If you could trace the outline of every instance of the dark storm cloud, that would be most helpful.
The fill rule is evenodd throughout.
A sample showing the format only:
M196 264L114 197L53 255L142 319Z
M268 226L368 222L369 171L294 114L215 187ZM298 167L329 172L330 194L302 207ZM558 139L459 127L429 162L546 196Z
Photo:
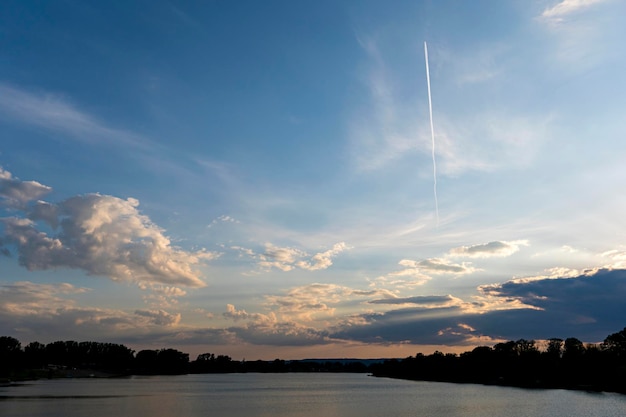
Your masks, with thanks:
M481 329L491 332L497 332L501 335L512 336L518 332L523 332L527 337L540 338L573 336L588 341L597 341L602 339L608 334L626 326L626 270L600 270L594 273L571 278L534 280L529 282L513 281L498 285L482 287L484 293L495 297L516 299L528 305L542 309L540 310L516 310L492 312L479 319ZM499 325L508 322L508 326Z
M495 340L538 339L575 337L586 342L600 342L606 335L625 327L626 320L626 270L601 270L594 273L573 278L549 279L526 281L512 281L501 284L481 287L480 291L494 301L520 301L529 308L505 309L477 313L467 305L437 308L407 308L360 316L364 324L347 326L332 333L332 337L366 342L389 343L408 342L418 344L460 345L474 343L478 340Z
M443 330L458 325L462 310L456 306L451 307L427 308L420 307L399 309L381 313L366 314L359 316L368 324L357 326L351 326L338 330L332 334L332 338L346 339L369 343L397 343L404 342L420 344L441 344L445 341L450 344L457 344L465 339L464 337L442 337L438 334Z

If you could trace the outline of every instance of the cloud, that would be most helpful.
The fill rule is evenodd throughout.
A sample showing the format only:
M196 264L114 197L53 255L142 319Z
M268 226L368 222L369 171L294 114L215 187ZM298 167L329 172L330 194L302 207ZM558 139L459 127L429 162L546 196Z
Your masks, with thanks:
M172 308L178 304L178 298L187 295L186 291L177 287L158 284L141 282L138 287L144 290L149 290L151 293L147 295L143 296L144 301L149 304L155 309L159 309Z
M353 321L347 324L343 322L331 332L331 336L339 339L381 344L406 343L438 345L447 344L463 344L464 337L442 338L439 333L443 329L457 326L459 321L460 309L454 305L450 307L432 308L416 307L397 309L382 313L368 313L360 315L361 321L355 325Z
M234 305L228 303L227 310L222 316L237 321L245 321L246 323L242 326L236 326L228 328L229 332L237 337L240 342L264 345L297 346L324 344L329 343L327 337L328 331L320 330L289 320L278 320L275 314L271 313L267 315L258 313L248 313L244 310L237 310Z
M461 85L484 83L498 77L503 74L502 61L502 57L509 52L509 46L500 41L499 42L476 46L466 53L458 52L449 55L441 51L438 58L446 61L446 65L450 65L458 75L456 76L457 82Z
M277 308L277 311L284 317L296 318L300 320L310 321L317 315L321 313L332 315L334 310L333 306L345 300L353 293L353 289L343 286L332 284L313 283L308 285L293 288L289 289L285 295L270 295L266 296L266 305L271 308Z
M71 332L100 330L104 334L118 332L120 339L140 341L153 340L181 344L242 344L280 346L317 346L332 343L417 344L459 346L489 345L505 340L577 337L584 341L594 342L623 327L622 319L626 316L626 307L623 302L626 292L626 270L599 270L573 278L536 280L528 282L514 281L479 287L480 296L473 302L466 302L451 295L397 297L388 292L377 290L360 290L339 285L319 283L293 288L281 296L266 297L268 313L249 312L228 304L222 318L234 321L235 325L224 328L187 328L180 326L180 316L160 309L137 310L132 314L112 310L79 308L71 297L87 290L66 284L48 285L20 283L0 287L0 328L16 329L25 334L51 334L46 325L68 326ZM366 310L357 314L336 315L336 312L360 302L363 306L392 307L387 311Z
M574 71L579 73L588 71L595 67L606 65L607 60L612 60L620 46L619 40L623 37L623 24L619 18L624 12L623 3L611 0L565 0L553 6L545 9L536 19L548 29L547 34L554 37L555 45L550 45L550 37L544 37L545 43L551 47L550 56L558 61L562 75ZM601 7L610 4L614 7Z
M335 284L319 283L314 283L289 289L284 295L267 295L265 304L267 308L271 309L283 318L290 320L311 321L321 318L328 319L332 317L337 309L360 301L378 297L392 298L396 295L384 289L366 290L361 290Z
M80 306L73 298L90 290L66 283L54 284L41 284L24 281L0 285L0 333L15 334L20 337L27 337L33 340L58 340L59 335L69 338L81 339L92 338L122 337L126 335L144 335L161 327L171 327L177 325L181 315L172 315L164 311L140 311L135 315L120 310Z
M245 325L225 328L187 329L180 331L157 334L149 338L160 341L158 343L197 345L222 345L229 346L247 344L273 346L318 346L338 342L328 337L328 332L301 325L294 322L278 322L273 324L246 323ZM135 338L135 343L143 341L143 337Z
M463 320L483 333L499 338L514 339L520 338L539 339L575 337L588 342L597 342L603 340L606 335L624 327L623 319L626 315L626 305L623 301L626 296L626 270L619 269L613 270L591 270L576 277L551 278L528 281L513 280L500 284L478 287L481 293L492 298L512 301L529 307L523 309L494 311L468 317Z
M403 261L400 261L399 264L406 267L398 271L391 272L375 279L371 284L371 286L388 286L400 288L407 287L418 286L423 285L432 279L431 276L424 274L419 268L402 265Z
M626 306L622 305L626 290L626 270L598 270L572 278L547 279L528 281L511 281L501 284L478 287L480 291L484 294L501 298L514 299L544 312L548 315L556 315L569 316L568 323L592 323L609 321L616 322L626 313Z
M551 111L539 116L521 114L517 111L503 108L497 110L489 109L481 112L477 110L474 115L464 119L458 117L453 120L448 119L447 115L443 115L440 129L442 133L441 146L442 170L449 175L458 175L466 171L483 171L492 172L496 170L522 169L530 167L544 142L548 141L553 116Z
M181 289L177 287L166 286L156 285L151 285L151 290L156 293L162 295L170 297L180 297L186 295L186 291Z
M382 304L387 305L410 304L420 305L425 307L430 306L436 306L438 307L460 302L461 300L450 295L446 295L444 296L420 296L391 298L377 299L368 301L369 304Z
M0 167L0 207L4 206L10 208L23 209L27 203L35 200L51 191L50 187L41 184L35 181L23 181L13 177L11 173Z
M0 117L23 124L36 126L62 133L79 141L90 143L102 143L147 148L148 141L132 133L109 127L87 114L81 111L58 95L47 93L38 94L24 91L12 86L0 83Z
M306 346L328 344L334 341L328 337L328 331L324 330L320 330L310 327L304 326L294 322L279 322L271 325L265 324L250 324L244 327L231 327L228 330L237 336L242 342L260 345L287 346Z
M333 245L332 249L322 252L317 253L311 256L306 252L300 249L288 247L279 247L267 242L263 253L257 254L253 250L237 246L230 247L232 249L237 250L242 254L256 259L258 264L261 269L266 270L276 269L287 272L297 268L310 271L323 270L332 266L332 259L349 248L344 242L340 242Z
M559 3L551 7L545 9L541 14L541 18L554 22L560 22L566 17L582 11L594 5L608 1L606 0L564 0Z
M592 271L572 278L554 278L525 281L514 280L499 284L479 286L480 295L472 302L465 302L452 296L419 296L393 299L373 300L369 304L388 305L402 305L402 308L379 312L357 314L346 318L333 327L329 336L336 339L351 340L372 343L407 343L441 345L476 345L505 340L530 339L539 339L575 337L587 342L600 342L606 335L624 327L623 319L626 315L626 305L623 301L626 296L626 270L605 270Z
M332 259L342 252L348 249L348 247L343 241L334 245L332 249L313 255L310 261L298 261L297 266L303 269L311 271L323 269L326 269L332 265Z
M431 258L425 260L419 261L404 259L398 263L404 269L388 273L375 279L371 285L385 287L389 286L397 288L411 287L423 285L432 279L432 275L436 275L449 274L459 276L476 272L478 269L472 267L470 263L466 263L456 264L440 258Z
M156 332L149 335L127 335L118 339L129 343L145 343L148 341L155 345L163 346L182 345L218 345L231 346L241 344L242 340L234 333L228 329L220 328L183 328L172 331L166 331Z
M294 265L299 258L306 256L306 253L298 249L285 247L277 247L270 244L266 244L266 248L264 253L259 255L259 266L263 269L269 270L275 268L284 271L289 271L294 269Z
M228 304L227 309L222 315L227 319L235 321L237 325L224 328L178 328L174 330L165 329L145 335L125 335L122 339L128 340L134 343L144 343L148 340L155 344L196 345L224 345L229 346L245 344L275 346L312 346L329 344L334 342L328 335L327 330L320 330L289 320L278 320L274 314L249 313L244 310L237 309L234 305Z
M230 216L224 215L222 215L218 217L219 218L213 220L207 227L210 228L218 224L219 223L233 223L237 224L241 222L239 221L234 218Z
M365 81L371 100L368 107L355 117L350 126L350 137L358 169L366 171L381 169L389 163L403 156L409 151L418 149L415 134L417 127L414 116L417 112L407 103L400 103L398 96L391 81L394 79L377 42L372 39L359 39L359 43L367 54L369 65ZM427 136L423 136L420 141L427 145Z
M427 106L423 104L425 99L410 93L406 85L394 84L394 80L405 80L404 67L415 65L413 56L398 57L396 45L370 39L361 39L360 43L367 56L368 71L364 78L369 99L355 111L349 126L349 137L352 153L358 170L365 172L386 169L386 174L395 165L408 158L430 155L432 148ZM496 110L477 107L468 115L448 114L445 108L434 109L437 173L444 176L457 176L466 172L477 171L490 172L503 169L524 168L530 165L537 154L540 144L549 138L548 129L553 116L545 113L539 116L521 115L519 111L503 107ZM431 57L445 65L447 81L456 80L457 88L469 88L471 84L479 84L506 71L493 63L507 61L502 55L512 53L513 49L503 44L495 44L469 53L461 51L450 53L433 49ZM433 79L433 100L437 101L436 80ZM386 54L401 62L396 64L386 58Z
M163 310L136 310L135 313L136 315L147 318L149 323L159 326L175 326L179 324L181 320L181 314L171 314Z
M233 304L227 304L227 311L223 313L224 317L235 321L246 320L256 321L259 322L272 323L276 322L276 316L272 313L269 315L265 315L258 313L248 313L244 310L237 310Z
M467 263L457 264L451 263L443 259L437 258L433 258L420 261L406 260L400 260L399 265L418 270L432 274L451 274L460 275L473 273L477 270Z
M25 208L27 217L9 217L0 219L4 226L3 234L0 238L0 248L16 247L20 264L30 270L43 270L61 267L82 269L91 275L105 276L117 281L156 283L200 287L205 285L194 266L218 256L205 250L189 252L173 246L162 230L138 210L139 202L134 198L122 199L108 195L89 194L73 197L56 204L38 202L31 208ZM4 179L9 178L13 189L23 188L19 180L13 179L3 170ZM48 227L44 227L38 221L46 223ZM49 190L42 185L39 190ZM43 231L51 227L53 232ZM20 197L24 202L26 197Z
M520 246L527 246L530 244L525 240L518 240L516 241L493 241L488 243L454 248L449 251L449 256L456 257L482 258L501 257L507 257L520 250Z
M56 310L68 307L74 304L72 300L63 296L84 293L88 289L76 287L70 284L65 283L57 284L37 284L27 281L19 281L11 284L7 284L0 286L0 311L4 314L21 316L30 315L42 315L53 314Z

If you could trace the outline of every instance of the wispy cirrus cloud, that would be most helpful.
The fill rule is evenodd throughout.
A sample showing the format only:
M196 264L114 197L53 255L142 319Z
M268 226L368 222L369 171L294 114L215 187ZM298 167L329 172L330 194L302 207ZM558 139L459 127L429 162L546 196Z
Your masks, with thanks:
M416 114L414 107L401 102L391 80L394 79L381 51L380 45L374 39L360 38L359 42L367 56L369 66L364 79L370 97L369 106L359 110L363 112L354 117L350 127L350 136L353 154L358 169L363 171L378 170L412 150L416 150L418 146L416 141L427 144L428 135L416 139L417 125L411 113Z
M554 5L546 8L537 17L538 22L546 28L549 35L553 37L555 43L545 42L551 49L549 53L568 71L586 71L600 64L615 55L615 49L621 47L619 42L624 32L623 25L619 18L625 11L623 3L611 0L564 0Z
M394 47L372 39L361 39L360 43L366 54L368 64L364 83L370 98L365 105L361 104L351 120L349 134L351 149L357 168L362 171L378 171L412 155L416 158L427 155L431 152L429 123L425 96L419 97L406 92L415 84L397 85L397 79L402 80L401 71L385 59L385 53ZM449 108L437 106L437 78L433 77L433 95L436 153L438 173L445 176L457 176L467 172L495 170L526 167L533 161L540 146L548 137L547 132L552 118L550 114L538 116L503 107L497 109L476 107L469 113L450 112ZM439 52L433 47L434 62L439 58L447 68L445 83L455 80L461 89L466 85L479 84L492 79L504 69L498 67L494 62L511 53L512 47L501 44L483 48L481 53ZM404 63L414 64L413 59L404 56ZM450 87L444 93L448 96Z
M134 133L108 126L93 116L82 111L58 94L46 92L31 92L0 82L0 118L11 122L43 128L48 130L62 133L75 140L87 143L113 144L120 146L129 146L148 149L150 145L150 141Z
M554 22L562 22L566 17L583 11L594 5L607 2L607 0L564 0L551 7L546 8L541 14L541 18Z

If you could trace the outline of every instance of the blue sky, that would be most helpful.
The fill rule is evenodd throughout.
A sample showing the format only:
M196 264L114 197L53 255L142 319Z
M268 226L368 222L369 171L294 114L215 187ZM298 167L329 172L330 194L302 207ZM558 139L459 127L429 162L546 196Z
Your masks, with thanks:
M404 356L437 350L459 352L505 340L577 337L594 343L625 326L626 252L623 222L626 144L625 106L624 4L618 0L448 1L315 1L108 2L68 1L4 1L0 7L0 249L0 332L23 341L92 340L125 343L136 349L174 347L193 354L211 352L242 358L272 358ZM432 94L436 171L433 165L423 42L427 42Z

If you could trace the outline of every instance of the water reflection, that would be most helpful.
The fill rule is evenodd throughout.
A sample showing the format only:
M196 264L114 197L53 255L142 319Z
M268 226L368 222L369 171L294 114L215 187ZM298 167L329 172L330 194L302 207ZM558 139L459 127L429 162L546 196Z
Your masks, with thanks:
M519 417L546 416L557 417L622 416L626 406L626 396L615 394L597 394L559 390L527 390L514 388L407 381L369 377L363 374L229 374L225 375L191 375L167 377L139 377L120 379L77 379L36 381L22 386L0 387L0 413L3 417L24 416L40 417L47 416L131 417L143 416L160 417L181 416L242 417L246 416L335 417L362 417L388 415L400 417L421 415L428 416L468 416Z

